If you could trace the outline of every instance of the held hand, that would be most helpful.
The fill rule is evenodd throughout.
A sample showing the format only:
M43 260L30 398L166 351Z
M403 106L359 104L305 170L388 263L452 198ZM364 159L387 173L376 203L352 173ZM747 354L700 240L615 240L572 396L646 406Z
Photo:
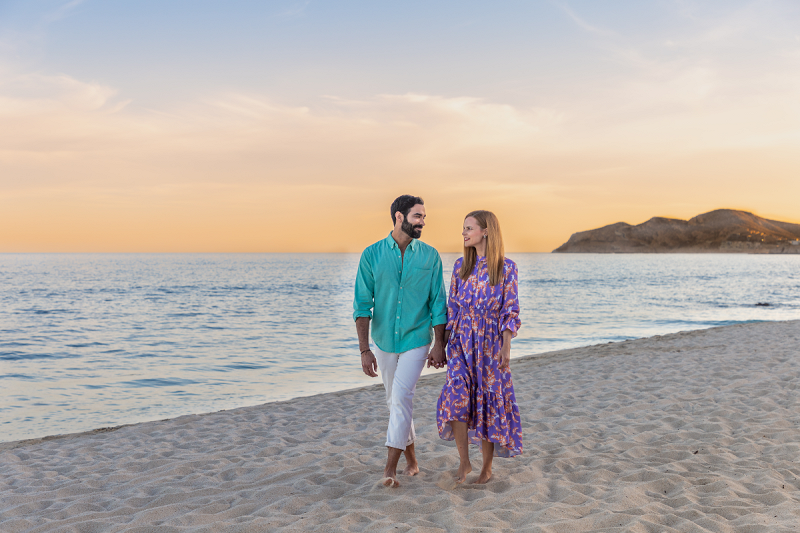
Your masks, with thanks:
M433 367L438 369L446 366L446 358L444 350L440 343L435 343L431 349L428 356L427 367Z
M370 349L361 354L361 359L362 369L365 374L370 377L378 377L377 370L378 370L376 358Z
M509 344L505 344L500 351L501 361L499 366L499 370L505 372L510 372L510 348Z

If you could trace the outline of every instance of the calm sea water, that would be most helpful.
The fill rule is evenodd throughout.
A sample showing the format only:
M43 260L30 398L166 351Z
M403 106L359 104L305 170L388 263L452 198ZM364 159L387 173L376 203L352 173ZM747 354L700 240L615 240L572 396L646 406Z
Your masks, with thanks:
M118 254L0 254L0 441L9 441L218 410L379 383L361 374L352 310L352 295L358 256L349 254L138 255ZM519 264L522 329L511 350L514 356L693 329L753 321L800 319L800 256L734 255L585 255L509 254ZM456 254L443 255L447 287Z

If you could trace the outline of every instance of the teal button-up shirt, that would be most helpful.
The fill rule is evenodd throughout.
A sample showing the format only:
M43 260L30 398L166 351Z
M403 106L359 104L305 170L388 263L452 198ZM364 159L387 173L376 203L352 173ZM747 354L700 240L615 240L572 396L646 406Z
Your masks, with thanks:
M432 339L432 327L447 323L446 295L444 285L441 259L436 249L416 239L412 239L403 256L398 245L390 233L388 237L366 248L361 256L355 285L354 318L371 317L371 332L373 341L383 352L400 353L431 343Z

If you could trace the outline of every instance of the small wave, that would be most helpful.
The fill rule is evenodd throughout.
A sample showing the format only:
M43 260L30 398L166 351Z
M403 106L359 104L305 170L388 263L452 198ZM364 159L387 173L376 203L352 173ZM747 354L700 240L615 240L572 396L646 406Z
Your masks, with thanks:
M755 323L764 322L761 320L752 319L750 320L699 320L693 321L689 320L679 321L655 321L652 323L663 326L686 327L689 329L700 329L712 327L718 327L734 325Z
M132 387L161 387L180 386L198 384L196 381L179 378L146 378L143 379L121 382L120 385Z
M268 368L264 365L249 363L233 363L235 364L226 365L222 368L237 369L261 369Z
M73 344L69 344L65 345L68 347L75 348L83 348L97 346L107 346L107 344L106 343L98 342L91 342L87 343Z
M80 358L80 355L66 352L46 353L28 353L16 351L12 351L10 352L0 352L0 360L12 361L25 360L48 359L59 359Z
M161 287L154 289L160 292L167 294L171 294L178 293L200 289L200 287L193 285L189 285L185 286Z
M108 293L126 295L129 291L128 289L118 288L110 288L102 287L98 288L94 287L90 287L79 290L79 292L86 294L103 294Z
M546 278L538 279L534 278L525 279L519 280L518 284L525 285L532 284L530 285L539 284L561 284L565 283L565 279L550 278Z
M12 361L21 360L46 359L55 357L51 354L43 354L29 353L10 351L12 352L0 352L0 360Z

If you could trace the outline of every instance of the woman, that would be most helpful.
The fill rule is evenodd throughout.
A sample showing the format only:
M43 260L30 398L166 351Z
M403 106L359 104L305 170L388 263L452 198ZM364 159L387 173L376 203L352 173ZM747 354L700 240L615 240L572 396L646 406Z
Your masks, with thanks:
M469 457L469 442L482 445L483 467L475 483L486 483L492 476L492 461L494 456L509 457L522 453L522 438L519 409L516 403L510 371L510 342L520 326L517 284L517 268L514 262L504 257L504 248L498 220L492 212L480 210L469 213L464 220L464 253L455 263L450 287L446 331L447 377L437 405L437 423L441 439L455 440L460 457L460 464L456 481L461 484L472 469Z

